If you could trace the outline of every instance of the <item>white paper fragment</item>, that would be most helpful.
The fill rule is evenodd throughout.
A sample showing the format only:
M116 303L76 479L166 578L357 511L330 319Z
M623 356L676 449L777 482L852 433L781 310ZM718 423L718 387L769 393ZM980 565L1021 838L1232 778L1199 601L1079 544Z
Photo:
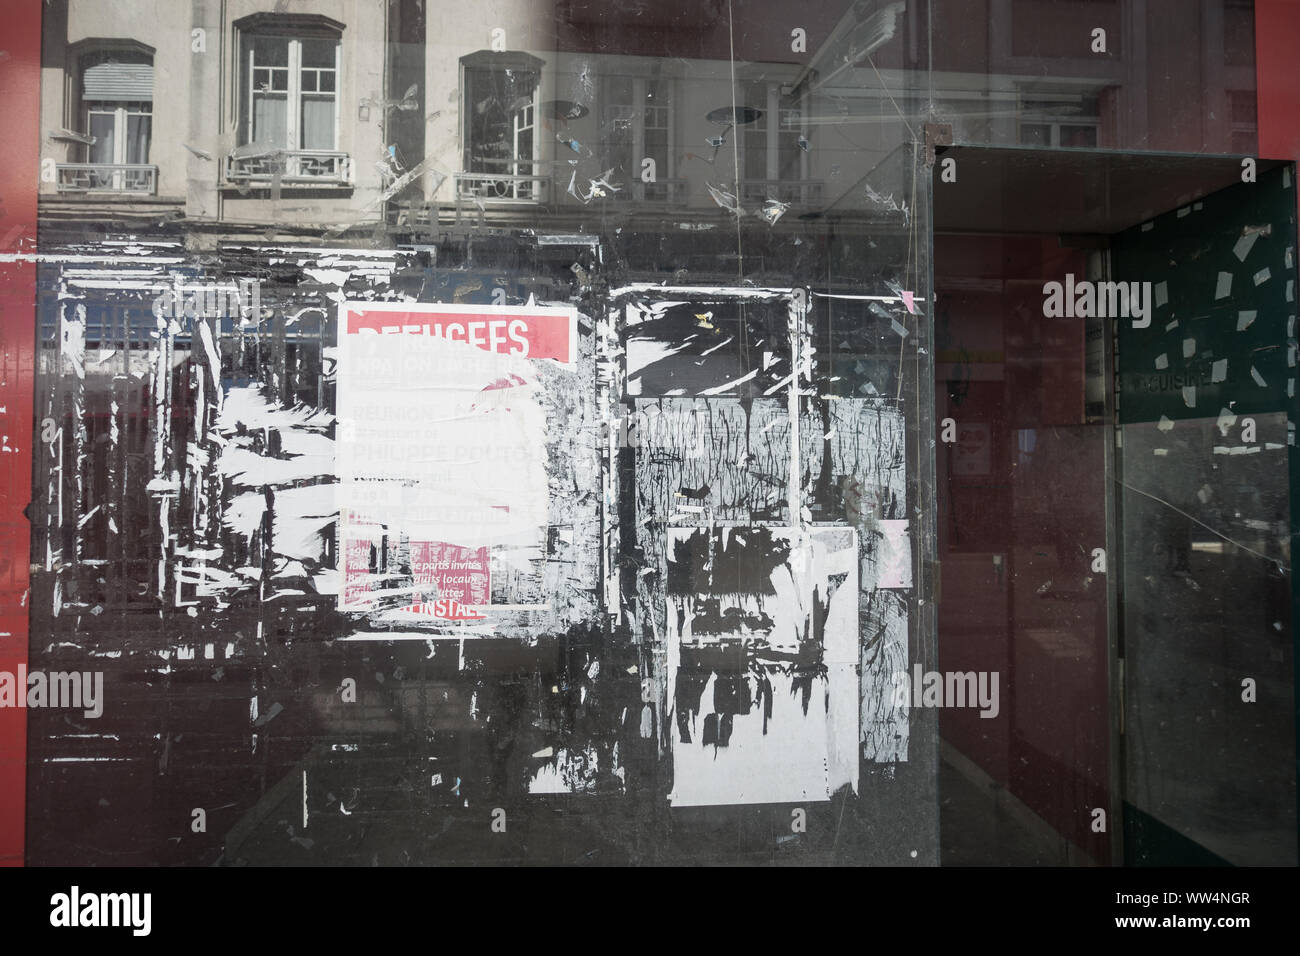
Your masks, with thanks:
M1190 408L1194 408L1196 404L1196 390L1194 386L1185 386L1181 389L1183 399L1186 406Z
M1257 315L1257 310L1243 310L1238 312L1238 318L1236 331L1243 331L1253 323Z
M1153 230L1154 223L1150 221L1141 224L1141 231L1145 232Z
M789 208L789 204L781 202L772 198L768 198L765 202L763 209L759 211L759 215L771 225L775 225Z
M1156 307L1162 307L1168 303L1168 285L1167 281L1160 281L1154 287L1154 298Z
M908 533L909 522L905 520L882 520L876 525L882 537L877 539L876 572L875 588L904 589L912 587L912 562L910 537Z
M1154 363L1157 370L1168 369L1169 363L1167 353L1162 353L1157 356Z
M1173 429L1175 423L1162 413L1156 427L1162 432L1167 432Z
M1196 342L1194 338L1185 338L1182 344L1183 358L1190 358L1195 354L1196 348Z
M1257 240L1259 236L1259 232L1252 232L1239 238L1232 249L1234 253L1240 261L1244 261Z
M1229 429L1233 427L1237 420L1237 415L1226 407L1221 409L1220 413L1216 421L1216 424L1220 431L1221 435L1226 436Z
M1188 215L1191 209L1191 206L1185 206L1178 209L1176 214L1178 218L1182 218Z
M1228 359L1221 359L1213 362L1211 367L1212 377L1212 383L1218 383L1226 380L1227 375L1228 363Z
M1168 448L1154 448L1153 451L1155 456L1163 457L1167 457L1168 453Z
M1262 387L1266 387L1267 384L1256 368L1252 364L1251 370L1251 374L1256 384Z
M715 701L724 699L722 680L747 682L754 698L761 691L752 672L730 676L711 670L698 694L682 695L699 703L690 713L670 715L673 784L668 798L673 807L826 801L844 784L857 790L859 754L858 542L854 529L811 529L772 529L772 539L789 542L789 558L777 561L766 584L775 594L759 594L757 581L751 593L707 592L738 611L738 619L772 619L754 632L717 634L717 622L703 628L705 617L691 597L669 595L667 649L668 701L677 702L678 679L688 655L698 655L698 649L743 639L780 655L800 648L812 626L808 615L823 601L823 674L812 678L815 685L805 712L793 675L787 666L760 664L766 687L765 707L715 712ZM746 529L674 528L668 530L668 555L677 553L675 543L707 537L713 548L755 547L735 542ZM724 720L728 736L725 744L716 741ZM715 741L704 743L706 727ZM696 581L695 588L708 588L707 582Z
M1257 287L1267 281L1272 276L1269 268L1266 267L1255 274L1253 278L1254 283Z
M1229 296L1231 292L1232 280L1232 274L1227 272L1218 272L1215 296L1216 300L1225 298Z
M587 791L593 788L598 770L598 756L593 746L580 750L569 750L562 747L554 756L553 761L540 767L528 783L528 793L570 793ZM548 752L552 748L547 748L542 753Z

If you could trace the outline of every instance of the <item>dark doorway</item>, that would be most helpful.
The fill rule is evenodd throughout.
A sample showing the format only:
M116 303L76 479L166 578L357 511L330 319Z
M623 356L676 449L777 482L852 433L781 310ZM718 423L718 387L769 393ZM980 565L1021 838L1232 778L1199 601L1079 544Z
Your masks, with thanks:
M1292 527L1286 423L1296 369L1285 359L1294 344L1295 192L1292 168L1260 162L1245 183L1240 159L960 147L941 153L935 169L936 398L940 673L998 674L1002 696L996 717L953 705L941 709L941 844L944 864L1295 863L1294 694L1289 542ZM1138 283L1131 304L1103 283ZM1254 680L1254 701L1243 700L1246 678Z

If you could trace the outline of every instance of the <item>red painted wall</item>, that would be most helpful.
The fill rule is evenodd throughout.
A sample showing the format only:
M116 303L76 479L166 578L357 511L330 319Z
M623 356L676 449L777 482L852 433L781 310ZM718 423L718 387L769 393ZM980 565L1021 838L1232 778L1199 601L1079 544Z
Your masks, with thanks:
M1260 157L1272 159L1300 159L1300 77L1296 64L1296 51L1300 49L1300 3L1295 0L1256 0L1256 70L1258 87L1257 100Z
M0 260L0 670L14 675L27 662L30 529L24 511L31 497L35 343L36 263ZM0 258L36 250L39 133L38 122L40 83L39 65L41 0L21 0L6 6L4 52L0 60L0 99L4 112L4 135L0 137ZM24 856L26 775L26 710L11 707L0 707L0 865L22 865Z

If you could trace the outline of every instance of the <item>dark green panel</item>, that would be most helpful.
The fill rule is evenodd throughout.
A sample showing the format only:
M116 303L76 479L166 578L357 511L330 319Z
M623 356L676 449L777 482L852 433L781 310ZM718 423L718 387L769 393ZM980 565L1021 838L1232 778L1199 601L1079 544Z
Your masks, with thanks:
M1115 278L1125 282L1150 282L1155 302L1161 301L1160 287L1167 289L1167 301L1156 305L1148 328L1135 328L1131 318L1118 321L1119 424L1214 417L1225 407L1237 414L1287 410L1288 380L1294 376L1295 302L1296 193L1293 168L1285 166L1260 173L1258 181L1228 188L1119 234L1112 247ZM1220 296L1222 275L1230 276L1230 292ZM1185 340L1195 340L1191 355L1185 355ZM1242 312L1256 312L1248 325ZM1167 360L1167 368L1157 367L1161 355ZM1194 388L1194 395L1184 395L1184 387Z
M1126 864L1133 866L1162 866L1223 867L1231 864L1193 840L1126 801L1123 805L1123 822L1124 842L1127 849Z

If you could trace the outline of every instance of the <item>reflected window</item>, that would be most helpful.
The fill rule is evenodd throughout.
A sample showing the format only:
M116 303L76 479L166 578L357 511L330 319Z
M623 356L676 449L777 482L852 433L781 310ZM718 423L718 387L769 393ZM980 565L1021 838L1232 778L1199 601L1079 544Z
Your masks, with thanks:
M629 196L649 201L667 201L675 198L675 173L673 107L670 81L657 77L613 75L602 78L600 89L602 148L611 166L622 171L633 187ZM641 175L646 158L654 161L654 182L642 182Z
M1063 95L1059 97L1023 99L1020 108L1019 141L1021 145L1051 148L1094 148L1098 146L1099 111L1097 97Z
M85 138L80 149L80 161L59 167L59 191L154 192L154 168L148 167L152 134L153 102L153 54L146 47L126 41L110 41L78 55L77 62L74 120L68 124Z
M540 200L541 181L538 175L537 119L540 107L538 100L542 60L524 53L480 51L462 59L463 172L458 175L458 195L484 199Z
M348 184L351 175L349 155L340 147L339 126L342 24L321 16L257 14L238 21L238 148L227 158L226 179L239 184L277 181L291 185Z
M760 204L770 199L798 206L819 202L820 192L806 182L803 157L808 148L800 100L783 91L781 83L758 81L742 86L745 103L751 108L744 114L748 121L741 126L740 143L743 200Z
M242 74L244 112L241 141L290 150L337 150L338 110L338 82L340 46L337 38L257 34L247 37Z

